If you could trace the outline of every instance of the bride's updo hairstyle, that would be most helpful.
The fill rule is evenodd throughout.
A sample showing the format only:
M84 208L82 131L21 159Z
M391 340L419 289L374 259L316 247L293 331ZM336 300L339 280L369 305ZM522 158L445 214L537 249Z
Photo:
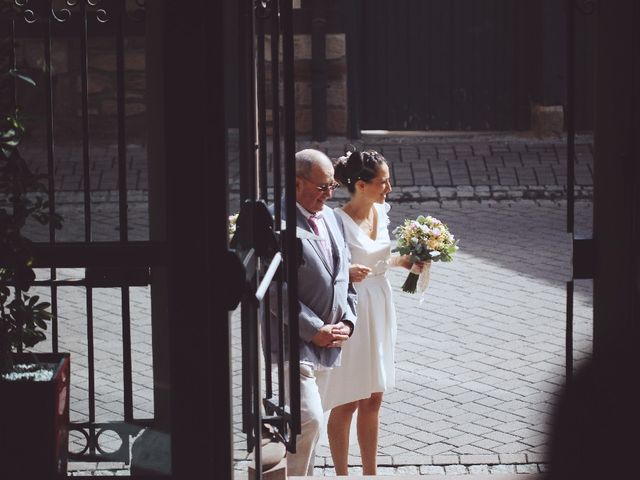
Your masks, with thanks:
M359 151L354 148L348 151L335 162L334 167L334 177L339 183L347 188L350 193L355 193L355 185L357 181L361 180L368 183L378 176L380 166L387 163L384 157L379 153L374 150L369 150Z

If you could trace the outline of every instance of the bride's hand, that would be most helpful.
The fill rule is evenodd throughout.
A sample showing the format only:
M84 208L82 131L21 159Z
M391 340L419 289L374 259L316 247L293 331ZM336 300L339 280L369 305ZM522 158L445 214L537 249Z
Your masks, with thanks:
M349 269L349 279L351 283L363 281L371 271L371 268L358 264L352 264Z
M412 264L408 267L413 273L419 274L423 271L425 267L427 262L425 261L419 261Z
M421 273L424 268L426 264L426 261L419 261L415 262L415 263L411 261L411 257L408 255L404 255L398 258L398 264L406 269L411 270L415 273Z

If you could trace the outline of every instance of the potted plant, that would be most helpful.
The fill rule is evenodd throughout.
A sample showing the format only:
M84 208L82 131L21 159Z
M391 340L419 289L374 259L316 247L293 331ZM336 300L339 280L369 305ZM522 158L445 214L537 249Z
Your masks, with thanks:
M30 293L35 277L33 263L32 242L22 233L27 221L34 220L44 225L51 224L56 228L61 227L61 216L50 213L42 176L34 175L21 156L18 148L26 132L17 109L0 117L0 406L0 468L7 478L53 478L58 475L66 475L67 463L69 416L69 354L26 353L25 349L31 348L46 338L45 331L52 316L49 303L41 300L38 295ZM31 79L13 71L8 73L32 84Z

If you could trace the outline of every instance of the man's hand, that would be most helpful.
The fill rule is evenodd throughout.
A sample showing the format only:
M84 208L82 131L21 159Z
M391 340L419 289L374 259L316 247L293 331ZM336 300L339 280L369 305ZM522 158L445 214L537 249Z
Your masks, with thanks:
M334 325L324 325L315 335L312 340L313 343L321 347L340 347L348 339L351 330L350 327L341 322Z

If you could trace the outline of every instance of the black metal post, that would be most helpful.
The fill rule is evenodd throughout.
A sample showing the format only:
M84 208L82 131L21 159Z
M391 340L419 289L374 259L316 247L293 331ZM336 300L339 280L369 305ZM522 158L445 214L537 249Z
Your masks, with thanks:
M638 215L640 208L638 191L640 148L640 139L637 128L640 123L640 33L638 29L640 9L636 0L620 0L615 2L588 2L595 8L597 25L595 98L594 167L593 235L594 239L595 276L593 284L594 336L593 352L597 362L601 355L607 355L609 345L637 344L640 333L640 255L637 247L640 243ZM621 252L621 258L612 262L609 253L609 234L616 231L617 244L616 251ZM637 364L631 370L637 371ZM630 337L633 343L627 343Z
M88 88L88 54L87 9L87 5L84 1L80 3L81 27L80 46L81 54L81 84L82 126L83 179L84 195L84 238L85 242L91 242L91 196L90 173L89 136Z
M281 217L282 183L281 134L280 121L281 117L280 100L280 63L279 56L280 50L279 46L280 34L280 4L279 0L273 0L273 9L271 17L271 89L272 103L271 107L272 111L272 154L273 170L275 230L280 231Z
M52 7L52 0L46 1L46 17L41 18L44 23L43 28L44 62L44 83L45 105L47 157L48 191L49 213L51 216L55 215L55 184L54 149L53 116L52 74L51 63L51 19L49 13ZM53 316L52 321L52 331L51 336L53 352L58 352L58 291L56 285L50 286L51 302L51 308ZM53 224L49 222L49 242L53 244L56 240L56 231ZM56 269L51 267L50 272L50 279L56 281Z
M283 0L281 4L281 19L283 43L284 107L284 155L285 177L285 207L287 222L285 237L286 278L288 289L288 312L290 331L289 337L290 387L290 407L292 423L292 446L295 450L295 435L301 432L300 413L300 400L299 355L298 345L299 337L297 271L297 250L296 225L295 181L295 114L294 91L294 67L292 5L291 0Z
M259 198L268 201L267 138L266 98L265 61L265 36L264 27L265 19L258 15L255 20L257 43L257 66L256 64L257 78L256 89L258 126L257 130L258 146L259 186Z

